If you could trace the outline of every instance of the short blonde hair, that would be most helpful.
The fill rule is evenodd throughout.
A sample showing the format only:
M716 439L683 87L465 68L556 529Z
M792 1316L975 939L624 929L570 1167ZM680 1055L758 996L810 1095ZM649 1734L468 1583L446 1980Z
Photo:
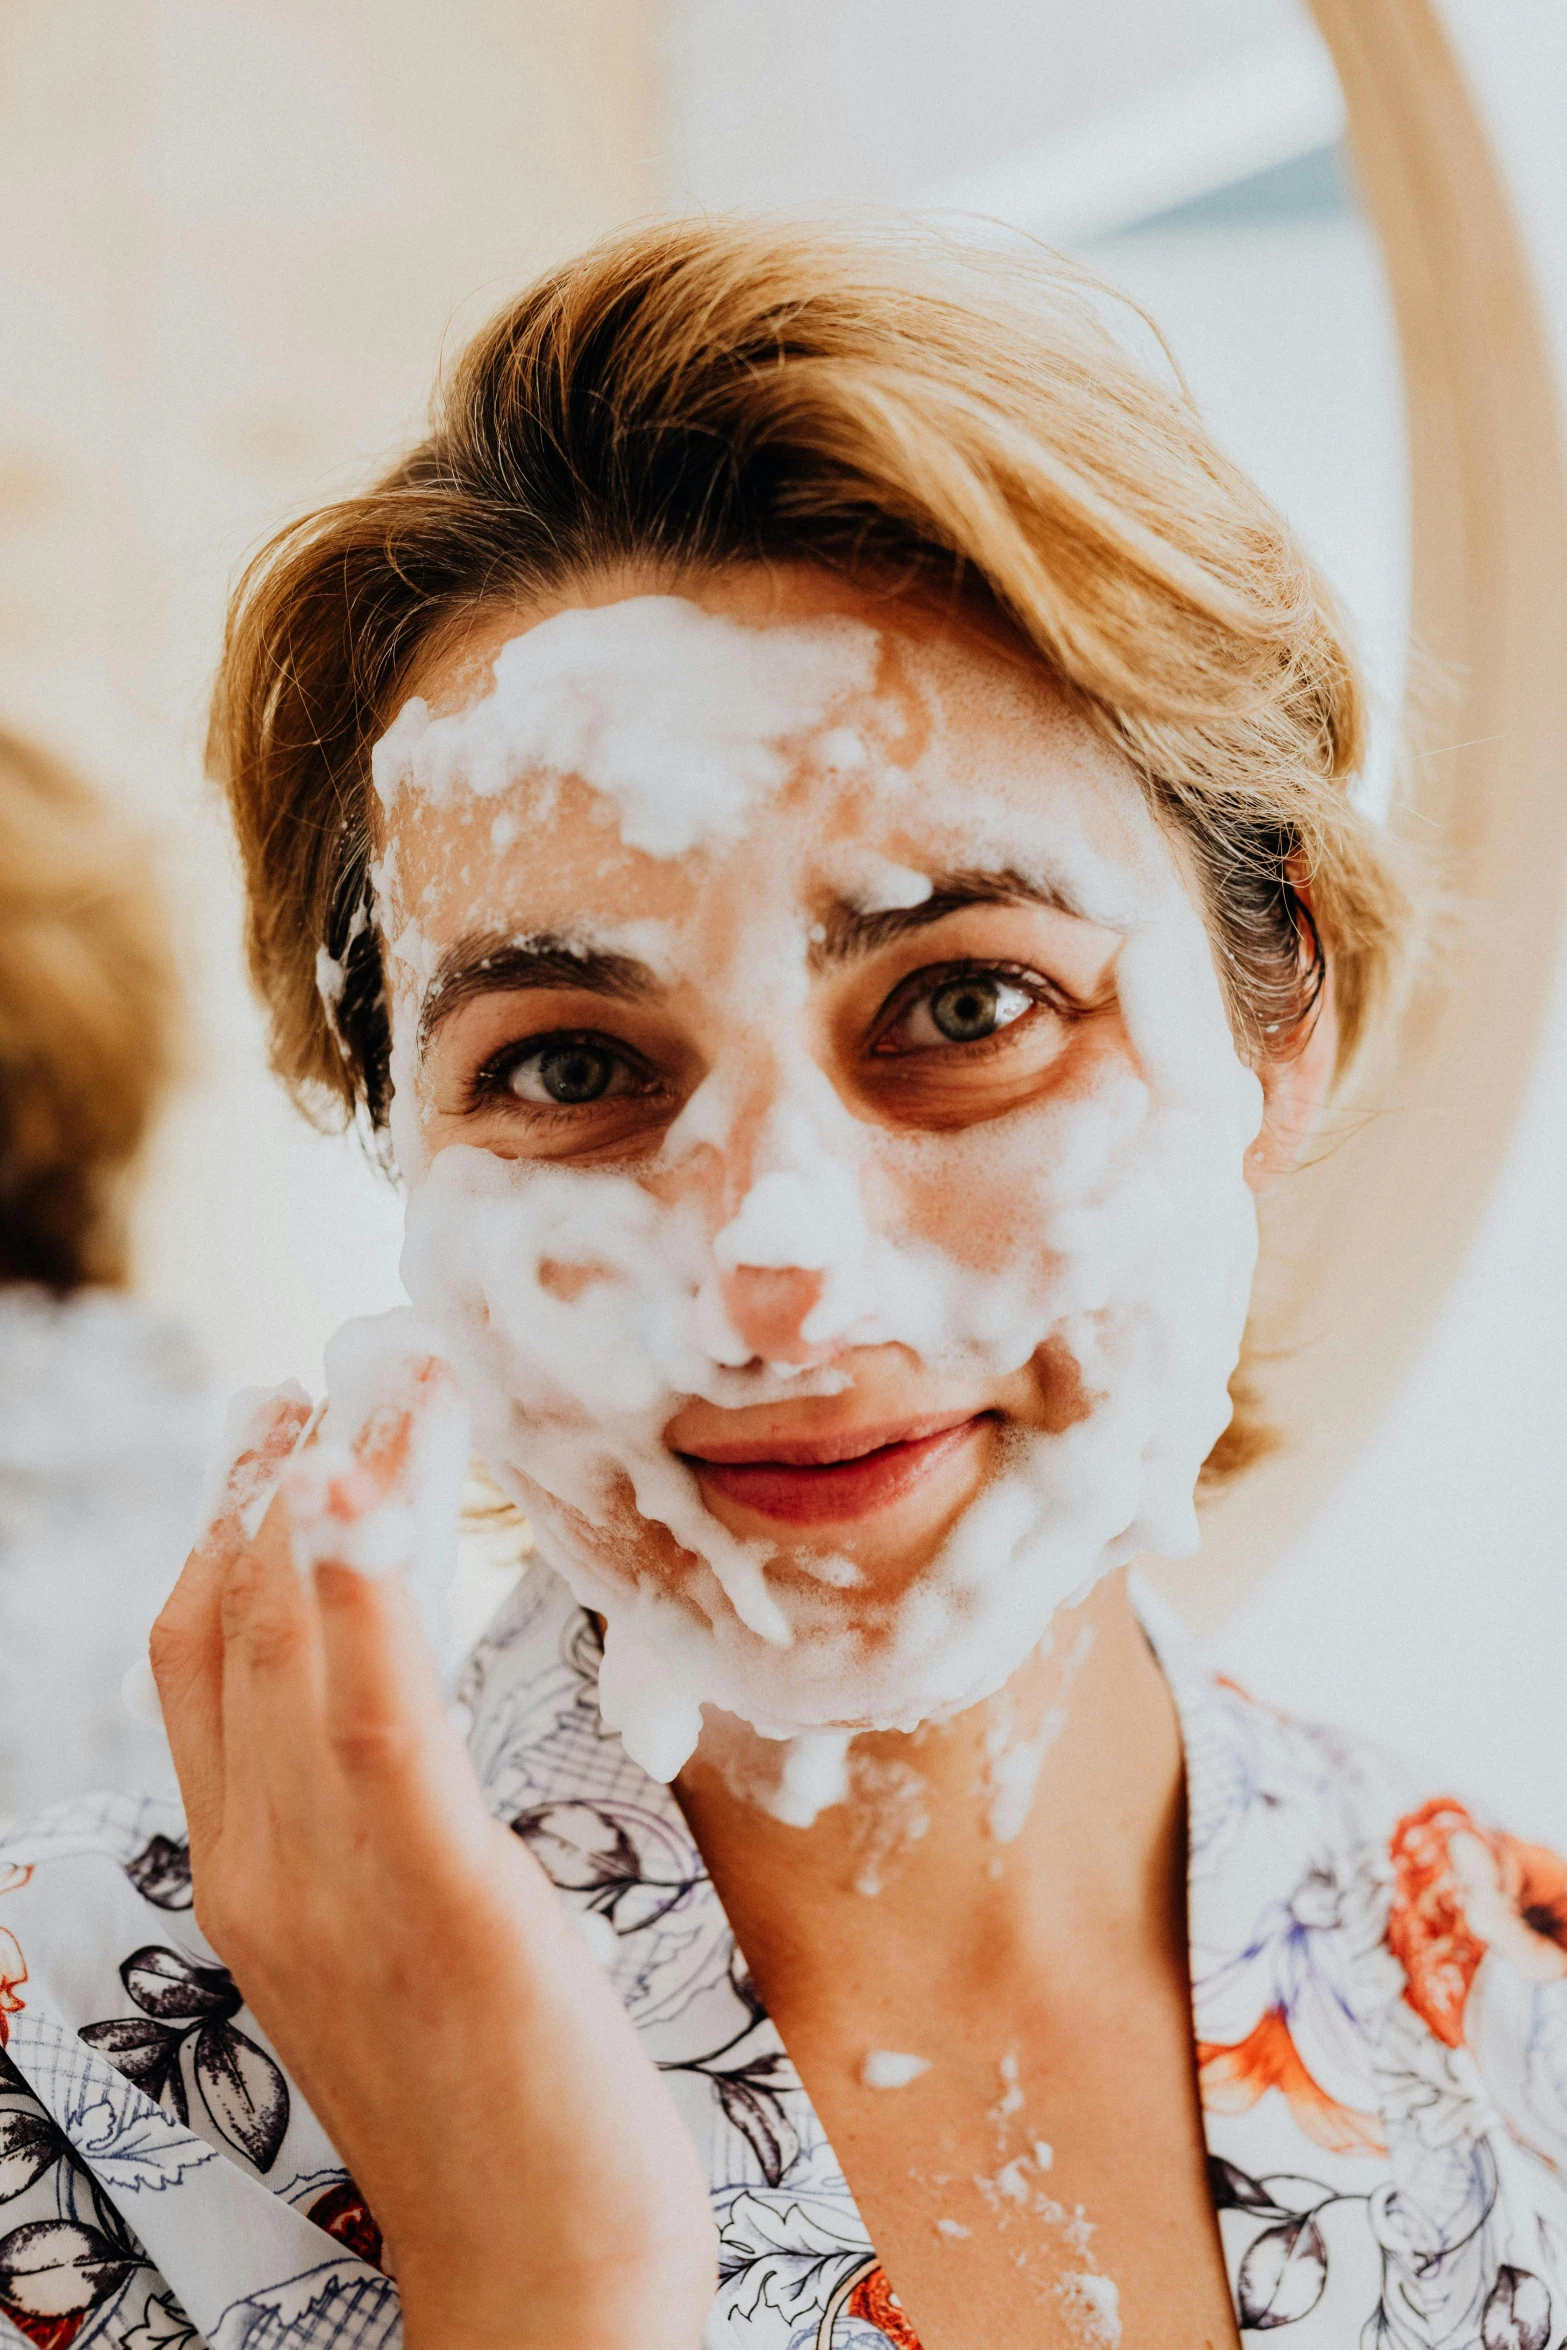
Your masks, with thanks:
M177 986L146 854L76 775L33 745L0 730L0 1283L33 1282L63 1296L89 1282L119 1283L127 1274L123 1205L124 1176L142 1146L172 1068Z
M543 595L612 568L684 574L760 559L812 562L922 596L975 599L1003 618L1134 765L1156 813L1189 844L1239 1042L1257 1062L1296 1048L1329 969L1345 1066L1392 1000L1409 905L1393 852L1350 795L1365 748L1366 705L1331 595L1280 516L1214 444L1179 383L1141 364L1105 323L1106 288L1041 248L996 253L913 223L849 232L719 219L653 224L613 237L529 287L463 351L437 401L429 436L366 493L304 517L265 548L242 578L231 612L210 737L248 874L251 967L271 1012L275 1066L305 1105L385 1121L389 1090L381 944L365 921L372 836L369 748L395 712L421 647L476 607ZM317 995L314 956L323 944L345 971L333 1019ZM1229 1467L1259 1449L1242 1416L1225 1442Z

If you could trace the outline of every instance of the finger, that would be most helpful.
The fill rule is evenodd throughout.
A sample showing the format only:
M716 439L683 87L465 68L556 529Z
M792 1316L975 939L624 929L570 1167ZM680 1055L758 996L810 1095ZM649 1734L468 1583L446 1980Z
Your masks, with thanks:
M312 1406L302 1390L290 1387L257 1397L253 1392L231 1409L227 1434L228 1464L212 1501L207 1526L152 1630L148 1654L194 1844L199 1850L221 1821L222 1749L222 1665L221 1588L229 1557L244 1538L240 1525L259 1494L273 1485L308 1421Z
M468 1414L450 1367L437 1356L412 1352L385 1360L359 1389L359 1414L346 1455L320 1447L314 1492L291 1488L302 1570L326 1560L373 1575L398 1572L406 1576L430 1641L444 1659L447 1599L455 1566L457 1525L469 1460ZM334 1417L329 1415L325 1436L335 1438Z
M236 1544L222 1567L220 1593L226 1815L268 1833L281 1830L297 1848L331 1832L320 1801L330 1770L318 1599L311 1570L320 1558L348 1558L377 1573L397 1568L409 1553L412 1519L396 1488L408 1452L406 1431L386 1431L383 1443L370 1449L367 1466L331 1436L329 1422L311 1430L285 1466L255 1540Z
M341 1768L365 1802L405 1804L421 1795L440 1802L452 1793L453 1770L470 1798L473 1773L448 1717L438 1663L420 1616L435 1584L448 1580L468 1451L466 1417L449 1367L435 1357L410 1357L393 1369L384 1392L355 1435L353 1451L365 1500L379 1488L386 1498L368 1506L366 1524L317 1564L316 1579L326 1683L328 1733ZM400 1574L377 1580L362 1570L369 1554L392 1554L401 1543ZM383 1529L378 1540L367 1540L368 1519L379 1515Z
M296 1566L290 1495L307 1450L289 1461L254 1539L235 1545L222 1566L219 1597L224 1822L240 1833L269 1834L274 1826L297 1841L310 1841L326 1768L318 1614L314 1593Z
M437 1668L411 1595L400 1577L372 1578L327 1562L316 1570L328 1743L344 1785L366 1827L391 1829L402 1841L421 1841L421 1828L432 1828L440 1842L443 1825L471 1801L477 1823L484 1821L466 1754L449 1717Z
M288 1462L261 1533L229 1566L223 1579L223 1700L230 1804L263 1795L268 1816L299 1842L330 1832L320 1799L324 1780L373 1753L411 1755L421 1741L447 1733L439 1683L401 1585L377 1601L372 1578L394 1578L426 1547L428 1511L445 1517L450 1549L466 1456L466 1428L450 1371L434 1357L409 1355L379 1365L348 1446L334 1434L333 1413ZM358 1625L351 1638L328 1641L328 1618ZM365 1642L364 1668L357 1670L351 1653L354 1636Z

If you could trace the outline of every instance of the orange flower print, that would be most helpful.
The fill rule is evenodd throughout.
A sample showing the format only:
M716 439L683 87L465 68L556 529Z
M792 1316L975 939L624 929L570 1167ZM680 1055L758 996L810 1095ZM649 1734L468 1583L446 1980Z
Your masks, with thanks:
M878 2264L860 2277L845 2303L846 2314L877 2327L896 2350L922 2350L917 2337L882 2267Z
M1278 2089L1288 2101L1296 2123L1314 2143L1332 2152L1352 2154L1385 2152L1385 2143L1376 2117L1339 2103L1318 2085L1296 2050L1283 2007L1270 2007L1243 2041L1227 2046L1199 2042L1197 2052L1201 2099L1205 2109L1230 2115L1248 2111L1268 2089Z
M4 2048L9 2038L8 2018L22 2010L26 2002L18 1995L17 1986L28 1979L28 1970L19 1945L10 1930L0 1927L0 2048ZM31 1866L13 1863L0 1865L0 1895L20 1889L28 1883L33 1872Z
M16 1987L27 1980L28 1970L20 1947L15 1938L7 1929L0 1927L0 2049L5 2046L9 2037L9 2017L21 2011L25 2005Z
M1489 1947L1531 1982L1543 1983L1567 1977L1567 1864L1547 1849L1478 1826L1466 1808L1453 1798L1436 1797L1397 1823L1390 1845L1395 1884L1385 1939L1406 1974L1405 1998L1438 2040L1453 2049L1463 2044L1465 2007L1476 1973Z

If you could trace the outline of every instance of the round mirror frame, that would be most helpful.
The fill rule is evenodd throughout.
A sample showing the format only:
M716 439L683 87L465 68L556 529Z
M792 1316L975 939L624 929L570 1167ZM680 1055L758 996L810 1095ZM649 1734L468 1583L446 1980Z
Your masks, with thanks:
M1385 258L1401 347L1410 451L1413 701L1396 819L1430 850L1447 912L1392 1063L1370 1074L1337 1113L1312 1163L1279 1185L1266 1207L1255 1326L1266 1407L1285 1438L1280 1450L1207 1507L1202 1563L1159 1573L1168 1595L1200 1630L1211 1631L1288 1551L1376 1431L1430 1334L1488 1204L1526 1097L1557 972L1567 892L1567 504L1555 354L1526 237L1453 34L1487 35L1456 0L1446 14L1429 0L1312 0L1345 90L1353 161ZM1546 53L1567 73L1567 37L1542 25Z

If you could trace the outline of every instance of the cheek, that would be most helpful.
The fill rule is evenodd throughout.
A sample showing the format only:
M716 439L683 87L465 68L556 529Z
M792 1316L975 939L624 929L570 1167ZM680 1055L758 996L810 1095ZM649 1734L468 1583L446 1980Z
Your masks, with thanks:
M601 1517L592 1518L557 1497L523 1472L515 1480L521 1489L518 1498L530 1523L553 1551L567 1553L606 1580L630 1590L651 1585L675 1595L685 1587L697 1562L664 1525L639 1515L629 1477L614 1477L605 1495Z
M1084 1378L1082 1369L1065 1338L1057 1332L1036 1348L1028 1366L1034 1401L1033 1414L1018 1414L1047 1435L1057 1436L1090 1417L1100 1397L1091 1392Z
M1026 1279L1048 1275L1051 1259L1043 1239L1045 1197L1049 1187L1052 1119L1025 1114L947 1135L896 1138L878 1147L862 1179L869 1224L930 1247L975 1274Z

